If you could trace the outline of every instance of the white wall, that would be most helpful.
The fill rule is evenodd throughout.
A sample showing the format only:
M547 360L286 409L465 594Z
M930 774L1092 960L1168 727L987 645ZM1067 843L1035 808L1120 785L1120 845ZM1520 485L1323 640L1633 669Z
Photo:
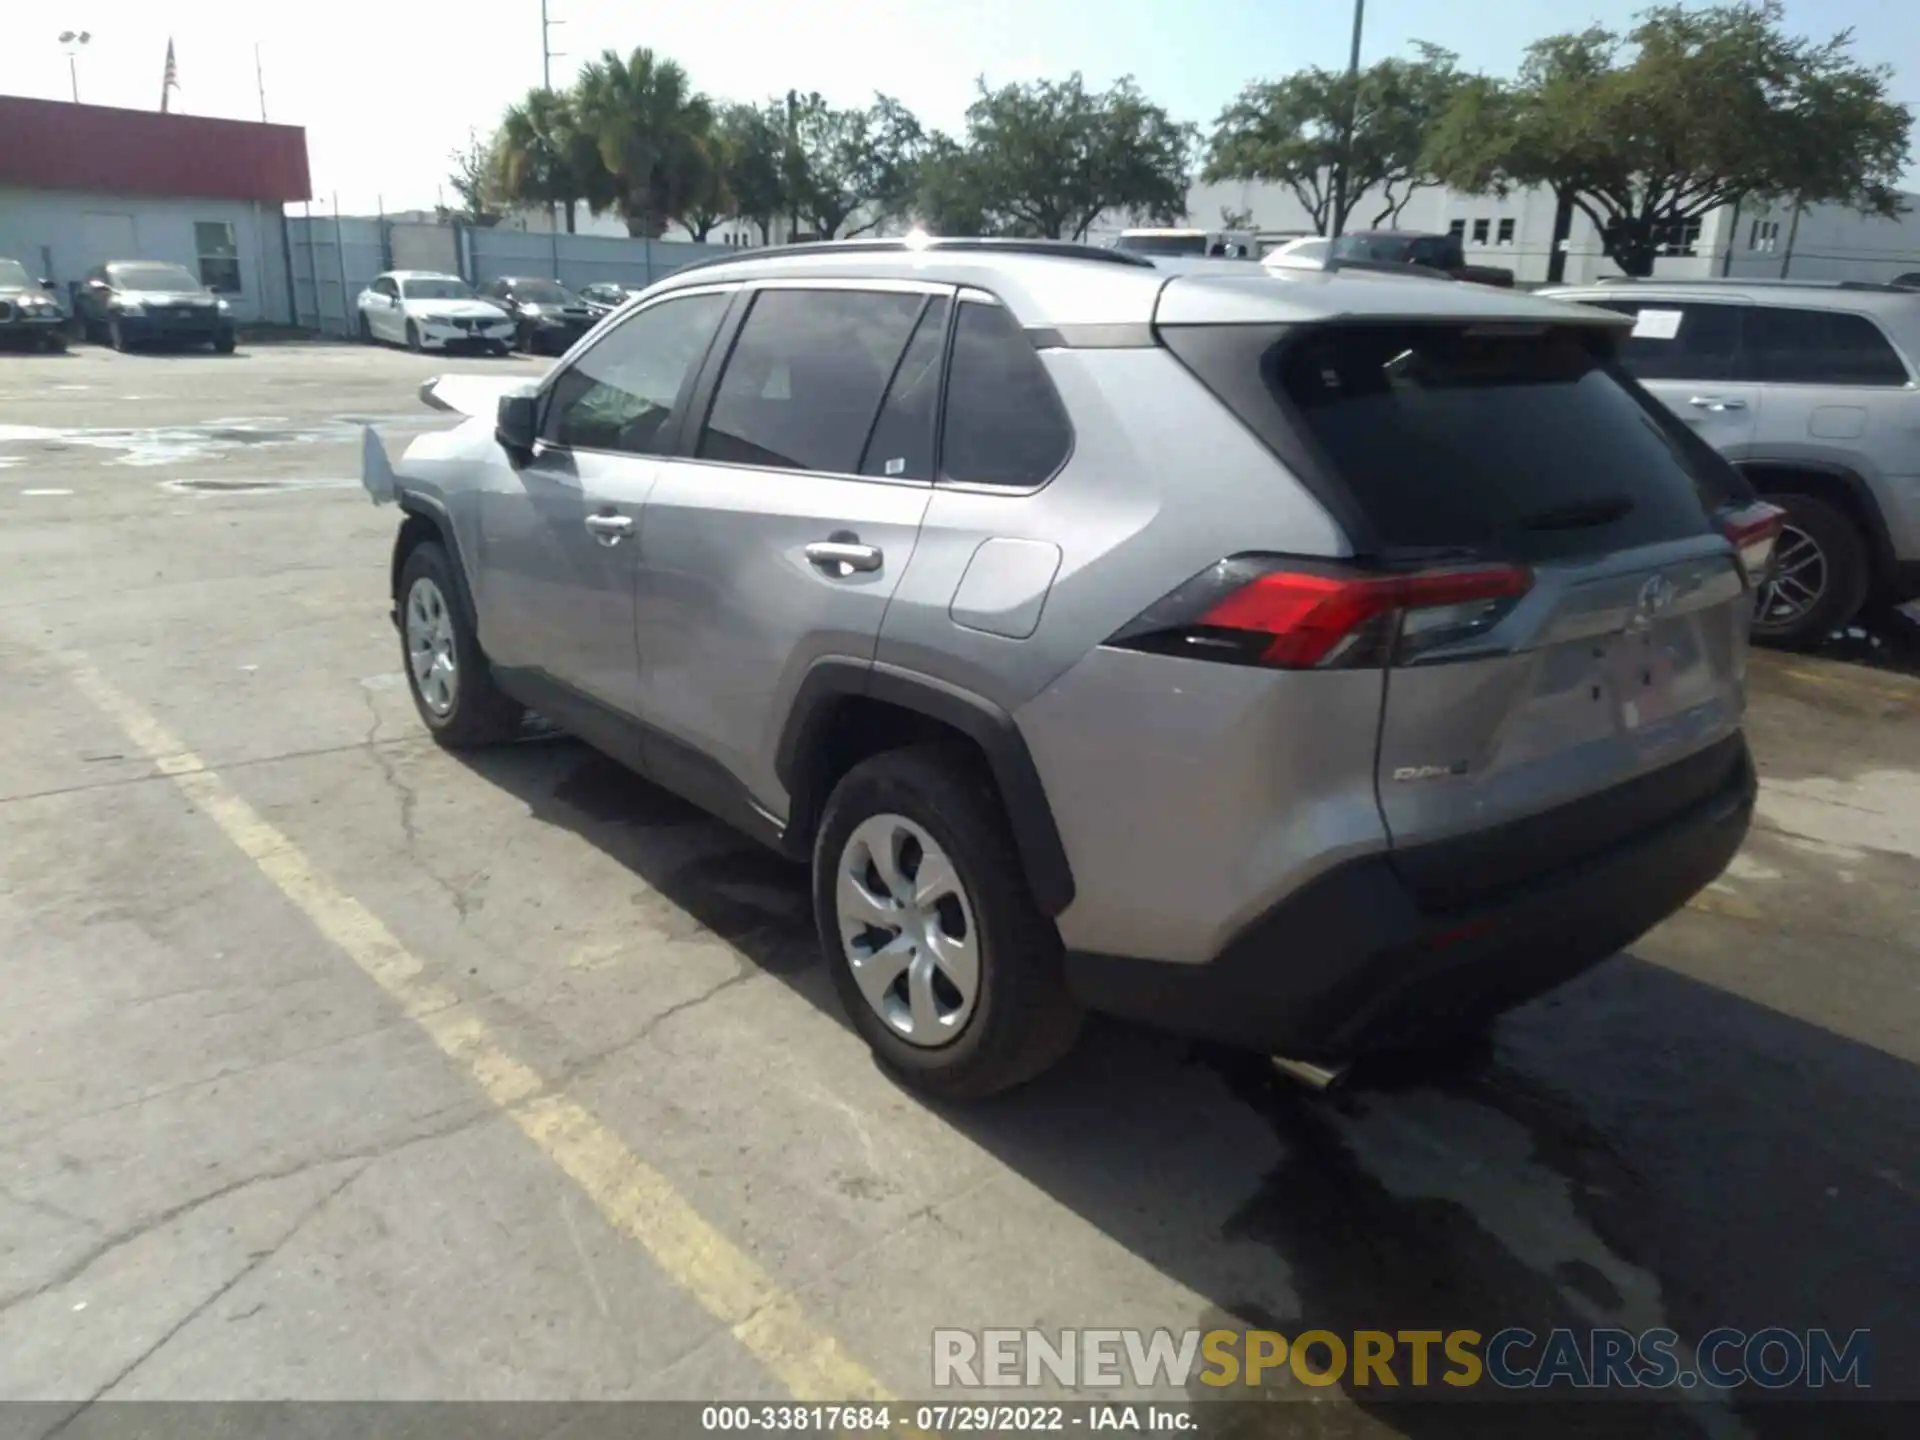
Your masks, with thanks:
M69 282L81 280L90 268L112 260L145 259L176 262L199 274L194 225L196 221L225 221L234 227L241 277L241 292L227 297L237 319L285 322L288 312L279 208L248 201L134 198L78 191L41 191L0 187L0 256L18 259L31 273L53 277L64 297ZM131 243L132 253L104 253Z
M1787 204L1750 204L1742 207L1734 227L1731 274L1737 277L1779 278L1784 264L1788 278L1856 280L1886 282L1907 274L1920 273L1920 195L1904 194L1910 212L1897 220L1865 217L1842 206L1814 206L1801 215L1797 229Z

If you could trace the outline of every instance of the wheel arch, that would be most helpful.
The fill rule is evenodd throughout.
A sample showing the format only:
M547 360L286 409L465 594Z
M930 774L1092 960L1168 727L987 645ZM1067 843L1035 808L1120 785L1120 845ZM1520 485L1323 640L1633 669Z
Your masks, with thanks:
M469 584L468 571L454 528L444 509L429 499L403 490L395 497L404 517L395 538L390 563L390 592L393 602L392 614L397 626L400 602L399 585L402 572L409 556L420 544L430 541L441 543L452 563L457 592L456 600L475 634L479 634L478 613Z
M1759 494L1796 494L1829 501L1856 523L1866 541L1872 565L1871 586L1881 589L1893 583L1897 569L1897 558L1884 516L1870 486L1857 472L1835 463L1805 460L1760 460L1742 460L1738 467Z
M1065 849L1037 768L1014 719L1000 707L972 693L916 673L854 660L828 659L816 663L801 682L780 735L775 760L775 772L790 799L784 843L790 852L809 848L826 801L836 783L852 766L877 753L928 740L959 739L979 753L993 782L1012 829L1020 863L1036 904L1048 917L1059 915L1074 898L1074 882Z

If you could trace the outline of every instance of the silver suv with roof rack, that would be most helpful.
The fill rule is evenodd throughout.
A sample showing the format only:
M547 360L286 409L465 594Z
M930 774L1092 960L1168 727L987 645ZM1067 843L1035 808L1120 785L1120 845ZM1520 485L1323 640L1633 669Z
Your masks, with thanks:
M812 870L819 940L854 1026L893 1071L931 1091L979 1096L1031 1077L1068 1048L1083 1010L1104 1010L1279 1054L1322 1080L1353 1058L1468 1031L1628 945L1718 875L1746 834L1756 782L1741 726L1752 587L1779 525L1735 472L1617 369L1612 350L1628 324L1602 310L1392 274L1228 266L1172 275L1118 252L1050 242L876 241L764 251L679 271L628 303L536 382L460 375L429 383L426 398L474 418L414 441L397 464L368 432L366 486L402 509L390 585L405 670L424 726L450 748L509 740L530 708Z
M1920 596L1920 289L1905 284L1724 278L1694 281L1626 280L1541 292L1614 310L1636 322L1622 352L1623 365L1700 435L1740 468L1763 496L1788 513L1773 572L1760 591L1754 630L1761 638L1792 647L1818 643L1870 604L1899 604Z

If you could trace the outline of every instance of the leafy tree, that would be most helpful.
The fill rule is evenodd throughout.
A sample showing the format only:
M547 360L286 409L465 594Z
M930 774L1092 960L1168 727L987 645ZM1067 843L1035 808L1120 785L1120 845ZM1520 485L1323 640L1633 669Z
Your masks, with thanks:
M537 88L507 110L493 144L492 188L508 203L564 207L568 232L575 230L575 203L583 201L596 212L609 208L615 196L611 177L601 159L595 137L585 128L571 95Z
M1381 204L1371 223L1376 226L1393 221L1418 188L1437 183L1425 159L1428 132L1447 114L1464 82L1451 52L1422 43L1415 59L1387 58L1363 70L1352 80L1344 73L1311 67L1276 80L1253 82L1220 115L1211 138L1203 178L1211 183L1227 180L1258 181L1286 186L1324 234L1339 234L1369 194ZM1336 211L1337 178L1344 163L1348 172L1343 205Z
M733 198L734 213L758 226L762 245L770 243L773 219L789 206L785 174L786 131L783 108L773 104L762 106L735 102L722 108L716 129L726 189Z
M454 220L476 227L490 227L498 222L503 206L497 179L496 139L483 139L476 130L470 128L466 143L448 154L452 168L447 181L460 203L457 207L439 206L441 220Z
M907 210L914 192L915 166L926 140L919 121L901 102L880 94L870 107L855 109L833 108L818 93L794 98L793 135L796 165L788 199L808 228L824 240L839 237L852 218L860 221L844 231L848 238L870 231Z
M924 208L930 196L955 210L954 218L976 218L980 228L1052 238L1083 239L1098 217L1112 210L1154 223L1172 223L1185 217L1189 157L1195 139L1193 127L1173 122L1164 109L1148 101L1129 76L1104 91L1089 91L1078 71L1064 81L1039 81L990 89L983 80L968 112L965 145L934 145L934 163L922 179L919 199Z
M700 212L700 198L714 182L716 160L709 142L714 130L713 107L707 97L694 91L682 66L643 47L624 58L611 48L581 70L573 95L573 106L584 129L593 137L602 162L612 181L613 201L632 235L657 238L670 220Z
M986 194L977 157L948 135L937 133L930 138L916 169L911 206L913 217L931 234L968 236L996 234L998 227L988 214Z
M1819 42L1785 34L1780 0L1754 0L1691 11L1669 6L1648 10L1624 36L1601 27L1536 41L1511 86L1480 80L1462 90L1455 107L1434 130L1426 161L1450 185L1478 192L1544 184L1595 223L1606 254L1629 275L1650 275L1658 249L1688 221L1749 198L1787 198L1796 206L1836 202L1890 218L1902 212L1897 183L1908 163L1913 112L1887 97L1888 69L1855 63L1850 31Z

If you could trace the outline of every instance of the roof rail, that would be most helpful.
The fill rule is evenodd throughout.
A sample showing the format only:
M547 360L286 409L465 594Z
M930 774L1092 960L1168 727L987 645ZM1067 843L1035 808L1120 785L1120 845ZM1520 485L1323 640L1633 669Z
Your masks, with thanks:
M1844 279L1775 277L1708 276L1682 278L1642 277L1611 275L1598 277L1593 283L1603 285L1647 285L1660 288L1702 286L1710 287L1721 286L1733 288L1817 289L1877 293L1910 293L1918 287L1898 281L1882 282Z
M925 251L998 253L1047 256L1150 269L1156 268L1150 260L1109 248L1072 241L990 237L875 238L806 242L757 248L695 261L669 272L672 276L721 265L778 257L867 253L882 254Z

